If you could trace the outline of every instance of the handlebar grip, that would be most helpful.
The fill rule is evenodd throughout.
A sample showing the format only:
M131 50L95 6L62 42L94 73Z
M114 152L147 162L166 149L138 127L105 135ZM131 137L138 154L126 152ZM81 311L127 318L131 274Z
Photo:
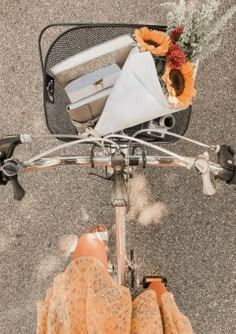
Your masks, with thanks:
M220 145L220 148L218 154L218 162L222 168L222 169L216 177L218 179L225 181L229 184L235 184L236 182L232 180L234 179L235 181L235 176L236 172L235 170L236 166L234 166L234 157L235 153L233 149L228 145L223 144L225 145Z
M14 199L18 201L22 200L25 195L25 191L19 183L18 180L17 175L13 176L8 178L11 182L13 188L14 194Z
M21 144L21 142L20 135L10 135L0 139L0 145L1 159L7 159L11 158L17 145Z
M231 185L236 185L236 165L234 165L233 174L233 178L232 176L231 181L230 179L227 183Z

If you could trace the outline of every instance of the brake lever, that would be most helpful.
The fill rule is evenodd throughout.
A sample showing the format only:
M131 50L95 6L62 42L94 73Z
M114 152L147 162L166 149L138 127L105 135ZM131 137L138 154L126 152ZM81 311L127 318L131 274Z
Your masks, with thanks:
M16 176L12 177L9 177L9 179L12 185L14 194L14 199L18 201L22 200L25 195L25 191L21 185L20 184L18 180L18 177Z
M18 163L18 161L13 160L9 160L5 162L1 169L1 171L3 174L3 178L2 178L5 183L2 184L7 184L8 181L10 181L12 185L14 193L14 199L18 201L22 200L25 195L25 191L18 181L18 175L17 175L21 167L20 166Z
M19 183L18 178L19 166L18 162L14 160L10 160L13 154L16 147L20 144L28 143L32 142L31 135L25 134L20 135L9 135L4 138L0 138L0 185L6 185L10 181L13 187L14 195L14 199L19 200L23 198L25 194L24 190Z
M209 196L211 196L215 194L216 192L216 190L213 185L210 178L209 165L209 156L208 152L204 152L201 156L200 154L195 161L194 165L198 172L201 174L203 183L203 194Z

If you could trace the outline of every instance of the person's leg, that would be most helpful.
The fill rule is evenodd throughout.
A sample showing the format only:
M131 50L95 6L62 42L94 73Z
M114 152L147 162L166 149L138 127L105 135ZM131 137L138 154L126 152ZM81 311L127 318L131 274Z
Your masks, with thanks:
M98 228L98 229L95 228L92 233L88 233L84 234L79 238L77 246L75 250L72 255L72 260L76 259L78 257L87 256L91 256L99 259L104 265L106 269L108 265L108 262L105 242L98 238L94 232L101 231L103 231L102 230Z
M156 294L158 304L161 305L161 298L162 294L166 292L167 290L166 286L160 281L156 281L158 282L153 282L149 285L147 289L150 290L154 290Z

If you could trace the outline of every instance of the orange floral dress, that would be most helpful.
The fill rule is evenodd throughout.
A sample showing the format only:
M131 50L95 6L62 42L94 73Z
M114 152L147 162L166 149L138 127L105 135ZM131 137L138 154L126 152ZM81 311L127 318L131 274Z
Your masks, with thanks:
M37 334L144 334L192 334L192 328L188 319L181 313L176 305L172 294L166 291L162 296L162 304L160 308L156 301L155 291L149 290L141 293L133 302L128 288L117 285L113 280L102 264L98 259L91 257L79 257L72 262L63 273L59 274L55 279L52 287L47 291L46 298L38 303Z

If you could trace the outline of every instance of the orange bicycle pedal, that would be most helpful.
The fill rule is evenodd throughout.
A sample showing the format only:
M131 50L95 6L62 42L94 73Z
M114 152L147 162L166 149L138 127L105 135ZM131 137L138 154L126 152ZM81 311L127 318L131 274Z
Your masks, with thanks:
M153 282L162 282L167 288L167 279L165 277L159 276L145 276L142 281L143 288L147 289L149 285Z

